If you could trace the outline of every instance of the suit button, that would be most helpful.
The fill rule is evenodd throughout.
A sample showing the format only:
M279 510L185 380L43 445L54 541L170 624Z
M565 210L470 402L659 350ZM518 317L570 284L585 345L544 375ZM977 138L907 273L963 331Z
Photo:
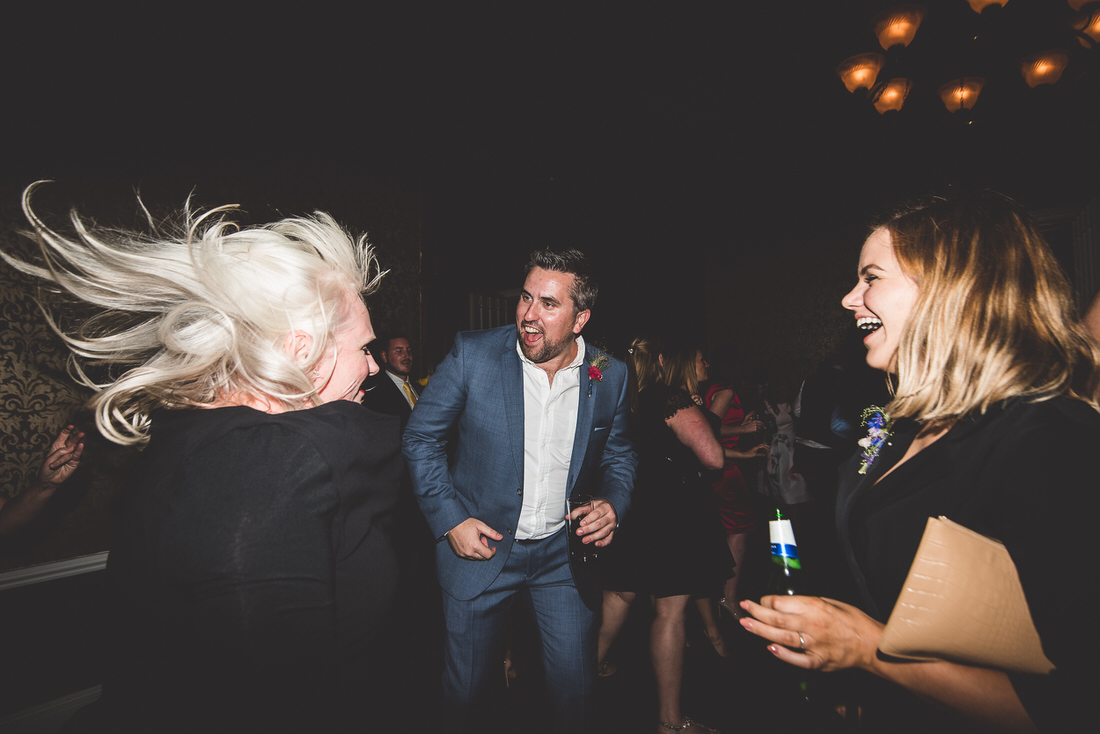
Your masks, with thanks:
M518 488L517 489L517 495L522 495L522 487Z

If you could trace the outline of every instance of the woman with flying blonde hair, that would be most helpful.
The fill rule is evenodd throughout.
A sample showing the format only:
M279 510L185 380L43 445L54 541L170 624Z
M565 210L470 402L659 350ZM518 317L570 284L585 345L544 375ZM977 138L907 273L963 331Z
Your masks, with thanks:
M882 410L871 410L865 449L846 466L838 496L837 519L839 538L858 591L858 607L823 598L771 596L741 605L753 616L741 622L746 629L773 642L767 649L789 664L821 670L860 668L888 682L864 704L864 722L869 729L896 732L941 730L1070 731L1088 714L1098 643L1082 616L1100 594L1097 577L1079 565L1094 554L1091 541L1098 510L1093 455L1100 443L1100 416L1093 398L1100 378L1100 354L1074 315L1069 284L1035 225L1021 207L1001 196L986 192L928 204L899 214L874 230L862 249L856 287L842 300L866 334L867 364L896 375L895 398ZM905 579L929 517L942 516L1005 544L1016 566L1045 654L1057 667L1050 675L1021 674L945 661L905 662L877 653L878 641Z
M396 561L388 526L401 472L397 418L371 413L361 406L361 382L379 369L367 348L375 337L362 296L374 290L381 274L365 237L355 241L325 213L240 230L227 218L233 206L197 213L186 206L179 224L149 222L148 233L98 228L72 212L70 230L62 234L46 225L31 206L32 185L24 192L23 207L40 250L37 264L3 256L10 265L42 279L95 313L71 331L51 322L70 348L73 375L96 392L91 400L99 430L115 443L144 447L129 482L107 569L116 626L102 698L74 722L75 731L149 732L330 730L345 720L377 722L389 705L379 684L393 667L378 657L396 583Z

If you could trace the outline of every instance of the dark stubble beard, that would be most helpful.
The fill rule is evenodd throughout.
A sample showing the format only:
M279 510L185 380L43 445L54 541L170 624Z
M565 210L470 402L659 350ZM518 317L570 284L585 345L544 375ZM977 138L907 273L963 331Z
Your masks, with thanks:
M558 342L550 342L547 337L546 332L542 332L543 339L535 351L531 352L523 340L526 333L522 327L518 327L520 347L526 357L536 364L542 364L558 356L568 349L575 341L576 335L571 333Z

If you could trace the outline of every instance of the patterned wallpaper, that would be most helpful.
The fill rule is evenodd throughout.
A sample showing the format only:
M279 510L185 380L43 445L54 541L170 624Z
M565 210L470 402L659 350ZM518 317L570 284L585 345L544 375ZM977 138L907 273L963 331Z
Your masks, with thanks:
M72 422L88 434L81 469L59 490L44 513L27 528L0 543L0 570L29 565L47 559L68 558L107 550L117 490L117 468L132 460L132 452L108 444L94 435L89 415L80 411L88 395L66 375L66 348L47 325L36 299L48 299L32 280L0 262L0 493L9 498L26 488L38 471L56 434L65 425ZM30 248L6 227L0 238L5 251L27 255Z

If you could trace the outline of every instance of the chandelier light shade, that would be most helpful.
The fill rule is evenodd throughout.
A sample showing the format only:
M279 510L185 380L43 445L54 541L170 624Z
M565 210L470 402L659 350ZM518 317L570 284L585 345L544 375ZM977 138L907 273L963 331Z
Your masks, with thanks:
M1002 7L1009 1L1007 0L968 0L970 6L974 12L981 14L985 8L991 5L998 5Z
M947 110L953 113L964 109L968 110L972 109L985 84L985 79L980 77L964 77L944 84L939 88L938 92Z
M1100 0L965 0L943 0L943 6L926 1L890 5L870 19L870 28L883 50L849 56L834 69L850 94L862 89L879 114L901 110L915 84L920 92L909 113L922 114L926 89L936 90L949 113L963 112L949 117L970 124L1008 110L1001 101L1025 110L1052 104L1060 105L1081 97L1079 80L1094 73L1100 38ZM969 114L987 85L994 98L977 111L979 117ZM1063 39L1074 36L1086 51ZM1021 85L1014 75L1018 69L1027 86ZM919 30L923 39L911 46ZM1058 91L1039 91L1058 84ZM1058 82L1070 66L1066 82ZM964 73L984 75L953 78ZM968 7L981 18L974 18L964 7Z
M1048 50L1028 56L1021 61L1020 66L1021 72L1029 87L1034 88L1043 84L1054 84L1059 80L1069 60L1068 54L1060 50Z
M901 78L894 78L879 87L873 98L874 107L880 114L884 114L888 111L900 111L909 93L912 83L909 79Z
M1100 42L1100 6L1091 13L1081 13L1077 19L1073 22L1073 27L1078 33L1078 39L1082 46L1090 48Z
M875 15L871 22L871 27L883 49L888 50L897 45L908 46L912 41L924 17L926 10L924 6L917 4L904 4L887 9Z
M876 52L871 52L850 57L838 65L836 72L849 92L853 93L860 88L871 89L874 85L880 71L885 63L885 56Z

